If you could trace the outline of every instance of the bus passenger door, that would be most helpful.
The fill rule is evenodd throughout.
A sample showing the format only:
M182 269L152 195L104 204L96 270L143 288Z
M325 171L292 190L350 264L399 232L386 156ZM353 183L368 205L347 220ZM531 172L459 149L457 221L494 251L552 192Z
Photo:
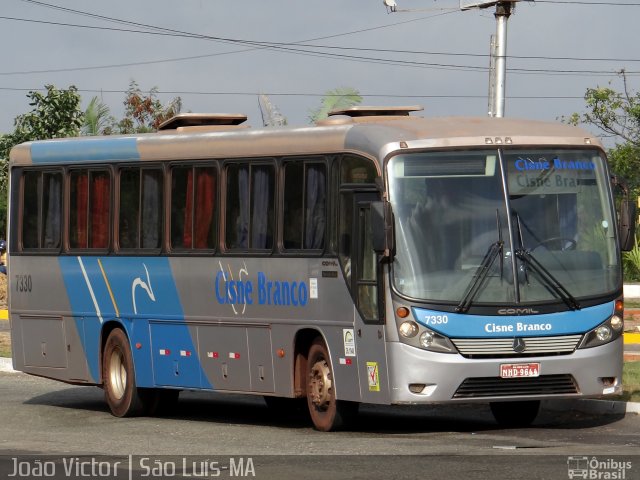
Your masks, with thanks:
M389 403L389 384L387 372L384 325L384 311L382 304L381 286L382 282L377 254L373 249L371 223L371 202L379 199L377 193L353 193L351 226L344 225L344 227L351 230L350 261L351 268L349 282L354 305L354 324L360 388L362 401L372 403Z

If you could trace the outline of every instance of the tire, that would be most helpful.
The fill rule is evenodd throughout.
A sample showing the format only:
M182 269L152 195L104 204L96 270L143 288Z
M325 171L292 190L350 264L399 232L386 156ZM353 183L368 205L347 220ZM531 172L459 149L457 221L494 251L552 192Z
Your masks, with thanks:
M123 330L116 328L109 334L103 351L102 364L105 399L113 415L117 417L123 417L138 416L143 414L151 399L151 389L137 389L135 381L135 374L131 352L128 339Z
M344 426L357 411L358 403L336 400L333 375L330 358L324 342L318 338L312 343L308 354L306 387L307 391L307 402L309 413L315 429L322 431L331 431Z
M489 404L493 415L498 424L505 427L519 428L530 426L537 416L540 408L540 401L517 401L513 402L493 402Z

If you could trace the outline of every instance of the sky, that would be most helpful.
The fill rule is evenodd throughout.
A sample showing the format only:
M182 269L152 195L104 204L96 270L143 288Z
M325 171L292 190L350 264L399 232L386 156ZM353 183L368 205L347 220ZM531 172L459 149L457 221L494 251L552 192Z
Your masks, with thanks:
M144 92L156 86L162 103L180 95L184 112L213 113L245 113L252 128L262 125L257 95L265 93L292 125L307 125L309 112L318 106L324 92L340 87L355 87L363 97L363 105L423 105L422 116L487 115L489 45L496 28L493 8L461 11L456 0L397 0L397 11L389 14L381 0L176 0L2 0L0 15L0 43L5 45L0 66L0 133L12 132L15 117L31 110L26 94L50 84L61 89L74 84L79 90L85 107L92 97L99 96L117 119L123 117L125 92L133 80ZM553 121L585 109L583 97L587 88L608 85L620 91L623 84L615 72L626 69L630 90L640 89L640 57L639 0L541 0L518 2L508 22L506 99L505 116Z

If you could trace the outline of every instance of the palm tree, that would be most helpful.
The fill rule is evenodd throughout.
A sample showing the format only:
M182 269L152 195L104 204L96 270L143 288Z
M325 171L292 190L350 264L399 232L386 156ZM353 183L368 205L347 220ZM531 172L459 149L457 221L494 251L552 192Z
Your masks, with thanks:
M327 91L321 101L321 106L311 111L308 119L313 123L315 123L327 117L329 112L338 109L344 109L361 103L362 99L357 89L350 87L339 87L335 89Z
M85 111L83 124L81 128L81 134L89 136L108 135L112 133L115 121L113 117L111 116L109 107L105 104L96 96L92 98Z

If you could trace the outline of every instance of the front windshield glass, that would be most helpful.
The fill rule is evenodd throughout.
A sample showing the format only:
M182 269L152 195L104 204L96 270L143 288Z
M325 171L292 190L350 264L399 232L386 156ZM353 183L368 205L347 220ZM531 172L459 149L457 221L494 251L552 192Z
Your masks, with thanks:
M393 265L394 286L400 294L417 299L457 303L464 299L478 274L480 264L486 270L473 295L473 304L513 303L518 295L521 303L559 301L558 295L527 262L516 260L516 283L514 279L512 261L514 251L525 250L576 299L600 295L615 291L620 276L614 227L604 160L595 150L508 150L501 152L508 178L506 182L512 217L508 218L498 150L416 153L395 156L388 163L389 192L395 218L396 254Z

